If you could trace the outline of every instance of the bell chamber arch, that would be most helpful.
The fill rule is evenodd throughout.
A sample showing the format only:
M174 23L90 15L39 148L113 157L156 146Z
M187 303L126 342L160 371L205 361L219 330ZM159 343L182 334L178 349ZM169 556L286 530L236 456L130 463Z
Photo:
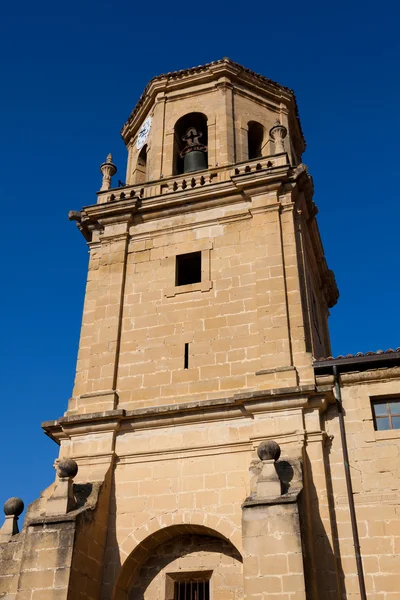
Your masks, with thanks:
M260 158L263 154L264 134L265 131L263 125L258 122L254 121L248 121L248 132L247 136L248 144L248 159Z
M203 170L208 168L208 128L207 123L208 119L205 114L198 112L193 112L184 115L175 123L174 130L174 140L173 173L175 175Z
M135 183L143 183L147 181L147 161L148 147L146 143L141 149L138 155L137 160L135 172Z

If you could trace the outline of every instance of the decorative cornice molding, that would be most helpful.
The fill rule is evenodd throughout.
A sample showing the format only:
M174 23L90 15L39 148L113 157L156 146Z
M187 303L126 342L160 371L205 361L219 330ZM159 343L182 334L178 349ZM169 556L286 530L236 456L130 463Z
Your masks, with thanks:
M276 410L302 408L306 406L310 398L316 394L315 385L300 386L274 389L269 390L246 392L229 397L203 401L186 402L174 405L168 405L131 410L119 409L104 412L65 416L55 421L43 422L42 427L46 434L56 440L61 436L80 435L88 432L115 431L118 427L138 429L151 429L159 427L175 426L181 423L192 423L208 421L218 421L230 419L247 418L252 415Z

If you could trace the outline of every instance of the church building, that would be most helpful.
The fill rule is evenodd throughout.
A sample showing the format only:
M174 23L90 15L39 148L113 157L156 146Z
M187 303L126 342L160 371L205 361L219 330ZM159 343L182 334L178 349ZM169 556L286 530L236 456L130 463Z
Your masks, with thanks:
M55 480L29 507L21 530L17 528L23 500L11 498L4 503L5 519L0 529L0 600L400 600L400 349L331 358L328 314L339 298L335 278L327 264L317 224L312 179L301 157L306 147L293 91L226 58L205 65L152 78L121 131L127 150L126 174L116 186L117 168L110 153L100 168L102 179L96 200L69 214L89 247L88 273L74 389L64 416L43 423L44 432L59 446Z

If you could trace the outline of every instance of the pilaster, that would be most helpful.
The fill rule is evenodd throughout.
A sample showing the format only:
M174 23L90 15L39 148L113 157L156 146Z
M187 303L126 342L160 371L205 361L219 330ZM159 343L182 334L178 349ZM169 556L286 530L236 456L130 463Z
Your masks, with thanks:
M218 105L219 109L217 120L217 142L219 161L220 166L234 163L236 161L235 154L235 136L233 114L233 88L230 80L226 77L222 77L218 80L217 87L219 97L219 101Z
M252 211L254 222L256 297L260 338L260 375L265 381L267 375L271 374L271 382L275 381L277 371L280 377L288 378L291 385L297 385L295 370L293 364L287 306L285 271L281 225L281 207L279 201L279 184L266 193L252 198ZM275 373L269 373L273 369Z
M85 413L113 410L117 405L116 380L121 329L122 305L125 281L128 240L128 224L130 215L126 215L126 221L117 223L102 223L104 229L99 241L90 246L90 260L79 352L73 397L70 401L68 414Z

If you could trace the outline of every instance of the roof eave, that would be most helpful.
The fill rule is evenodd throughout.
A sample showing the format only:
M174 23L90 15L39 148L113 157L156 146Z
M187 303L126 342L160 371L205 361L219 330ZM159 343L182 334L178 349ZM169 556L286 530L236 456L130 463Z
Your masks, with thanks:
M242 79L246 83L262 84L270 88L271 92L278 91L285 96L288 101L292 100L301 139L305 150L306 145L299 118L297 102L294 92L290 89L261 75L256 73L229 59L226 58L203 65L160 75L153 78L146 87L126 122L121 130L121 135L126 144L135 132L135 125L139 124L151 105L157 94L175 81L178 85L182 86L183 82L182 80L195 75L200 75L200 79L214 78L217 75L227 72L233 77Z
M316 360L312 364L317 375L332 374L334 365L336 367L338 372L342 373L354 371L362 371L388 367L399 366L400 364L400 351L391 351L368 355L349 357Z

